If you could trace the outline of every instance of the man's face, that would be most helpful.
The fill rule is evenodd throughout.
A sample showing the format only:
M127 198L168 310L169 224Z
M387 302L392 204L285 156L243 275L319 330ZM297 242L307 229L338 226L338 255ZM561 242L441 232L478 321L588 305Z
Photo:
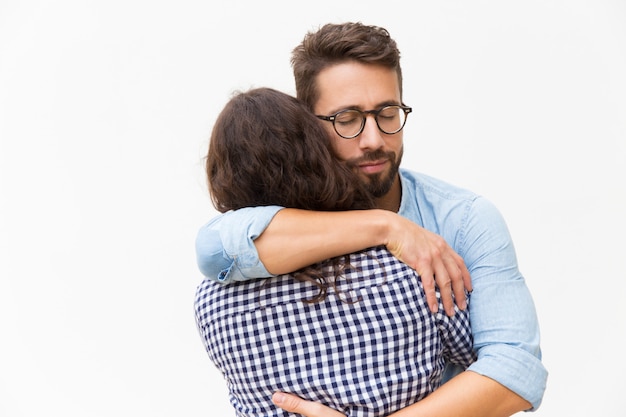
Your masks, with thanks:
M344 109L377 110L387 105L401 105L401 99L396 71L387 68L353 62L346 62L327 68L320 73L317 80L320 97L314 107L315 115L330 115ZM373 115L367 115L364 129L360 135L352 139L344 139L335 132L331 122L323 121L333 138L333 146L337 155L355 169L375 198L380 198L387 194L396 180L403 150L403 131L390 135L384 133L379 130Z

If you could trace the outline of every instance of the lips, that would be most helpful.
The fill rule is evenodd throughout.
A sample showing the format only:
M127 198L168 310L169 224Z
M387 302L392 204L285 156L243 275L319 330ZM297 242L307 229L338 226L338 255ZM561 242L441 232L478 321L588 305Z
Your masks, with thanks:
M365 162L358 164L359 171L370 174L382 172L386 167L389 161L388 159L382 159L384 160L370 161Z

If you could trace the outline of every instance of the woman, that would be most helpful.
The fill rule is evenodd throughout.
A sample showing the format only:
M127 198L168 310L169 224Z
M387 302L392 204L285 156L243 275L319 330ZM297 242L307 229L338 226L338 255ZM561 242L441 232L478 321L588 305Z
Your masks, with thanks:
M196 321L208 354L227 381L231 402L238 416L289 415L270 401L275 391L287 391L325 404L350 416L383 416L411 404L426 396L440 385L445 359L466 368L474 359L468 311L457 310L454 316L448 317L441 307L435 316L428 309L420 279L414 271L396 259L384 247L376 247L316 264L291 274L224 285L206 278L198 288L195 301ZM211 137L206 165L210 193L215 207L222 212L256 206L277 206L326 211L373 208L373 202L354 173L333 155L329 136L316 117L293 97L271 89L261 88L235 95L227 104L216 121Z

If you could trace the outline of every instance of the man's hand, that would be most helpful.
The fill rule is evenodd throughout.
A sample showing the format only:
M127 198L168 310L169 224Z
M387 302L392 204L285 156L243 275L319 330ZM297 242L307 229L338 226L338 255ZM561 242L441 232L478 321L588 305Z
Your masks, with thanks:
M304 400L292 394L277 392L271 397L274 404L286 411L303 415L306 417L345 417L345 415L320 403Z
M463 310L467 307L465 290L472 291L470 274L461 256L456 253L441 236L437 235L398 215L394 215L390 225L386 246L392 254L415 270L421 277L428 304L433 313L438 311L438 304L435 291L435 281L440 291L442 303L447 314L453 317L455 300L458 307Z

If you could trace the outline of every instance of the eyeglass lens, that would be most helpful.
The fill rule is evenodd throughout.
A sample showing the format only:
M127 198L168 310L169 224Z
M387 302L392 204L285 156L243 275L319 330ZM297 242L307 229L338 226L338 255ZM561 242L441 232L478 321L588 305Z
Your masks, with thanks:
M357 136L361 133L366 122L366 113L356 110L345 110L336 115L334 121L334 128L339 135L349 138ZM406 118L406 113L400 106L387 106L375 113L375 120L380 130L387 134L394 134L401 130L404 125Z

